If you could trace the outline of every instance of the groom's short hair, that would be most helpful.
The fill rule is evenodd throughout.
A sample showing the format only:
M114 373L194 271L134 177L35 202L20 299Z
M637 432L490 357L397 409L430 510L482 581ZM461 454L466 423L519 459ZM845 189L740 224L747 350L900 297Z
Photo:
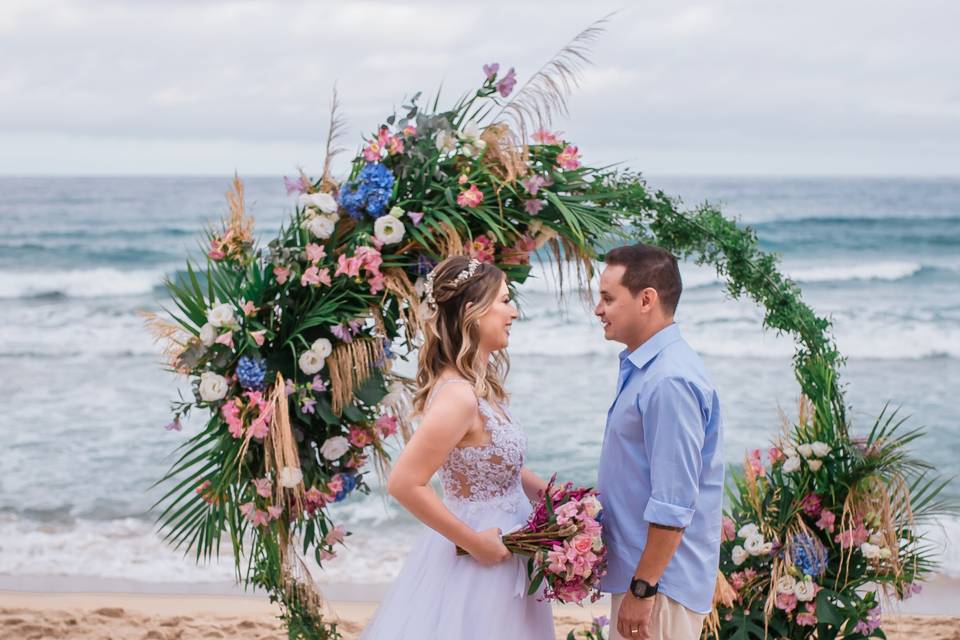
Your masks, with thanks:
M677 258L662 248L642 243L618 247L606 253L604 259L606 264L625 266L625 271L620 282L635 296L647 287L655 289L664 308L671 315L675 313L682 290L682 284Z

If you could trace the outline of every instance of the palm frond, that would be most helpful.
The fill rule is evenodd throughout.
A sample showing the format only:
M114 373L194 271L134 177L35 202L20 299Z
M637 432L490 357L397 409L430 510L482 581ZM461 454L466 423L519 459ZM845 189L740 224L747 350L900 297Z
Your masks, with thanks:
M611 13L596 21L579 33L542 66L537 70L491 120L495 122L505 114L511 119L524 139L529 127L549 125L555 115L567 115L567 99L573 89L579 85L579 76L583 68L592 63L590 59L590 45L606 30L605 26L615 13Z

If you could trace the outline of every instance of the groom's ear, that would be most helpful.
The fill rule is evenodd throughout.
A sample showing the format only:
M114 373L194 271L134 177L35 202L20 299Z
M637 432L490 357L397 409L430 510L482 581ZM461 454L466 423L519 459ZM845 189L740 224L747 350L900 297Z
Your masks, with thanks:
M644 311L649 311L655 309L660 302L659 294L655 288L651 287L646 287L640 291L637 297L640 297L640 302Z

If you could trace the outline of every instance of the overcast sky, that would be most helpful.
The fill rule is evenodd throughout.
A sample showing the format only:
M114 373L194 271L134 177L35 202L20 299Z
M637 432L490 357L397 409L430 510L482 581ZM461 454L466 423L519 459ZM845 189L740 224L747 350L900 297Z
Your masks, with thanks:
M331 89L337 81L352 147L405 97L420 89L432 95L442 81L448 102L481 81L483 62L516 67L521 83L574 34L609 11L621 9L593 49L595 62L570 102L571 116L554 124L579 145L587 162L622 161L649 174L902 175L960 175L960 3L953 1L771 1L650 2L478 0L474 2L303 2L0 0L0 174L289 174L298 164L315 173L321 163Z

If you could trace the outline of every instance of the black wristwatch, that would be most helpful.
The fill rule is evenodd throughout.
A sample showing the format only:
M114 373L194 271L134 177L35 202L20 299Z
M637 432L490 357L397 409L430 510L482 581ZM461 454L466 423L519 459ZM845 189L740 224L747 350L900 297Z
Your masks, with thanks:
M643 579L633 578L630 583L630 592L637 598L644 599L652 597L656 595L659 587L659 583L651 585Z

